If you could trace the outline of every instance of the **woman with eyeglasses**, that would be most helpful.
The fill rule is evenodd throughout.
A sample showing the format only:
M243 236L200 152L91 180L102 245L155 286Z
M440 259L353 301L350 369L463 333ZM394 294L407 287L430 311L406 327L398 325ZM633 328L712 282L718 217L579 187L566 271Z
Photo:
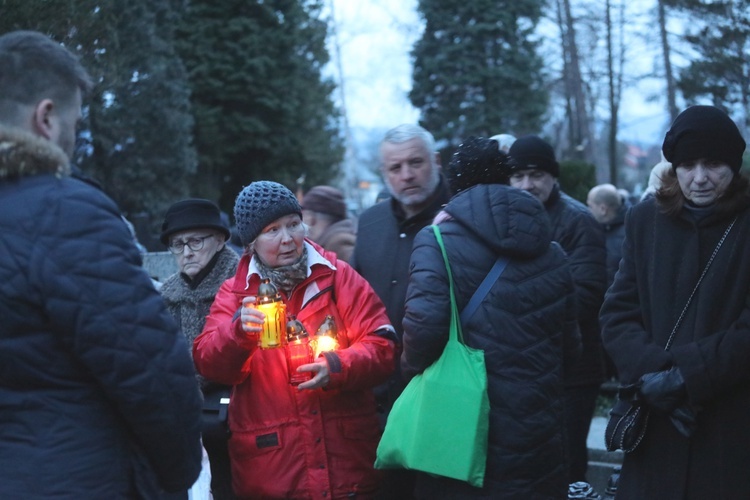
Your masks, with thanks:
M169 310L180 325L190 345L202 330L211 305L221 284L235 272L239 261L237 254L225 245L231 233L222 219L219 208L215 203L204 199L186 199L173 204L167 211L162 227L161 240L175 256L179 271L166 280L160 290ZM233 499L227 445L227 431L225 419L219 418L221 398L229 396L229 387L201 378L200 383L204 398L203 426L202 433L204 446L208 454L211 468L211 491L215 500Z
M230 452L235 493L241 498L371 498L377 489L379 476L373 467L380 431L372 388L385 381L395 368L393 332L383 305L368 283L345 262L306 238L301 207L293 193L281 184L260 180L244 188L235 202L234 212L237 229L245 250L235 275L223 284L212 307L203 332L194 342L194 361L201 375L234 386L229 408ZM258 341L265 315L257 309L256 299L263 279L269 279L286 305L286 314L300 322L314 341L318 330L330 332L338 346L321 353L292 372L288 369L287 346L261 348ZM294 384L292 375L305 375L310 379Z

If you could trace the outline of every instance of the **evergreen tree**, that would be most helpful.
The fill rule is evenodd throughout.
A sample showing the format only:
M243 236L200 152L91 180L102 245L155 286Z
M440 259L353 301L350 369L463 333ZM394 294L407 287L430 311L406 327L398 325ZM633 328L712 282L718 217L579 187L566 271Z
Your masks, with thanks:
M260 179L275 180L293 188L296 180L304 173L309 184L330 182L344 153L331 96L334 84L321 78L321 69L329 59L325 44L327 26L320 18L321 2L298 0L228 0L221 2L194 0L188 6L179 34L179 49L189 73L195 122L196 145L199 156L199 176L204 195L218 200L224 209L230 211L236 196L243 186Z
M695 103L701 97L709 97L714 105L728 109L741 110L744 117L744 129L750 131L750 0L670 0L669 4L685 10L690 13L691 18L697 20L689 29L685 38L698 54L678 76L678 85L688 103Z
M92 131L93 154L84 158L81 165L94 174L127 212L146 211L159 220L170 204L190 195L189 181L196 171L197 157L192 142L192 117L186 71L174 48L173 31L178 21L167 0L132 0L128 2L111 2L97 14L105 20L106 32L91 44L101 48L94 53L94 70L103 77L89 114Z
M500 133L524 134L539 131L548 101L548 95L543 77L542 62L536 51L538 43L532 35L545 3L541 0L498 1L494 0L419 0L418 10L425 23L425 32L412 51L414 61L413 86L410 96L412 104L421 110L421 124L435 135L436 139L445 139L453 148L470 135L489 136Z
M3 0L0 4L0 31L4 32L16 29L32 29L46 33L78 53L96 84L84 110L85 122L76 160L85 172L97 180L127 215L144 211L159 219L169 204L188 195L188 179L195 169L196 157L191 142L192 119L185 71L173 48L173 31L177 21L168 0L132 0L128 2L73 0L66 2L51 2L39 0Z

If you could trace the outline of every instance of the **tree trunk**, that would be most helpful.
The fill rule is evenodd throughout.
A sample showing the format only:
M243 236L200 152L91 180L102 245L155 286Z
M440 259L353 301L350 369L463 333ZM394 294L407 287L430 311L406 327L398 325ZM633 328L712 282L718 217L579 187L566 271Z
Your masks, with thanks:
M582 79L576 39L574 22L571 11L570 0L562 0L564 31L563 45L567 50L568 57L566 61L568 68L566 76L571 93L570 97L572 105L570 119L573 141L570 153L575 158L593 163L593 144L586 102L583 79Z
M671 63L671 52L666 25L666 8L663 0L658 0L658 20L662 45L662 49L664 64L665 77L667 89L667 105L669 114L672 122L678 116L678 109L676 103L676 88Z

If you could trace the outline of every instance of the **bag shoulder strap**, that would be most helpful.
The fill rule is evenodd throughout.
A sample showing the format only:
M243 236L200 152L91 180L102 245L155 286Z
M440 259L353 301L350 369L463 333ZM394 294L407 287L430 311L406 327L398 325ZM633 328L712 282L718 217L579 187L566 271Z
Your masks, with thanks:
M502 274L509 261L506 257L499 256L495 263L477 289L460 315L462 325L465 325L475 312L489 291L492 286Z
M463 344L464 342L455 296L454 285L451 269L443 241L441 233L437 225L431 225L432 228L439 247L440 247L448 277L449 285L449 290L451 306L451 327L449 330L449 342L457 340Z
M719 241L702 272L689 297L672 330L664 349L666 352L670 348L675 335L691 303L693 298L708 270L715 258L717 254L734 225L737 220L738 216L736 216L729 225Z

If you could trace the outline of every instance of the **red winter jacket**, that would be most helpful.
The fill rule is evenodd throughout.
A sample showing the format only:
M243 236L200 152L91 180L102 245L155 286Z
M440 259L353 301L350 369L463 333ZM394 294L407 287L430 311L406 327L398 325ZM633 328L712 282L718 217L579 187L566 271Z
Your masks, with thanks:
M250 256L242 256L236 275L222 285L212 306L202 334L194 342L194 359L198 371L208 379L234 386L229 408L230 452L234 490L241 498L307 498L324 499L369 496L378 488L378 474L373 468L380 431L371 388L385 381L394 369L394 346L391 340L376 333L392 330L383 305L367 282L347 264L307 240L309 277L286 298L287 314L295 315L312 336L328 314L334 316L338 330L339 349L327 357L331 379L326 389L300 390L289 384L284 349L246 349L239 344L247 336L240 324L238 311L245 296L256 295L260 278L255 272L248 278Z

